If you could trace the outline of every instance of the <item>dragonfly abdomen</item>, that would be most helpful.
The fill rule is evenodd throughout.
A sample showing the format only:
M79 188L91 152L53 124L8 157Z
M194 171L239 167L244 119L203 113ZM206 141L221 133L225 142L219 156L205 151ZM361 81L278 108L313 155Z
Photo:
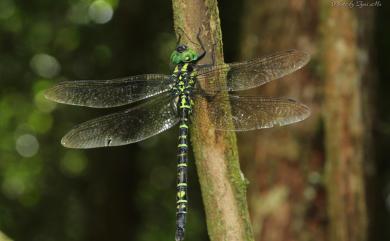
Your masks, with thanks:
M188 122L189 110L186 101L182 101L182 103L178 106L180 113L178 150L177 161L177 191L176 200L177 204L176 215L176 241L180 241L184 240L185 227L187 210L187 203L188 201L187 196L187 192L188 158L188 151L189 147L188 138ZM185 100L186 98L184 94L180 100ZM190 104L188 103L190 107L191 108Z
M186 218L187 212L187 205L188 201L187 196L187 190L188 186L187 182L188 168L188 155L189 145L188 138L189 118L192 112L192 107L193 103L192 98L192 90L195 84L196 72L194 71L191 62L177 65L172 76L175 80L175 84L173 90L173 95L177 96L177 110L179 117L179 137L177 167L177 192L176 199L177 203L176 216L176 241L180 241L184 240Z
M180 241L184 240L186 218L187 212L187 201L188 203L187 195L188 155L189 144L188 139L188 133L189 123L188 119L192 111L192 105L191 96L194 81L192 76L193 70L192 66L187 63L179 65L175 68L173 76L176 77L176 81L174 90L174 94L178 97L177 107L180 120L179 125L179 133L177 167L177 191L176 200L177 204L176 217L176 241Z

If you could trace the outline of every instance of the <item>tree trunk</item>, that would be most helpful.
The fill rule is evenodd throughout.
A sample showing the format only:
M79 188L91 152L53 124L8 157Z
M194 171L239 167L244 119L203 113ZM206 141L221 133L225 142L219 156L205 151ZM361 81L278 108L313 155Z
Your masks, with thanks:
M363 85L359 54L368 51L359 47L358 33L361 28L359 25L357 11L349 8L332 7L327 1L322 1L321 9L324 16L320 26L321 30L321 57L323 68L324 90L324 109L323 114L325 126L326 165L325 169L327 192L329 223L329 239L336 241L362 241L367 239L367 216L363 165L365 153L364 146L369 127L363 120L363 111L365 107L363 101Z
M253 236L249 219L246 197L246 183L241 173L239 165L235 134L231 132L216 132L209 120L207 116L208 112L207 103L195 99L195 112L191 137L200 184L206 213L208 231L211 241L234 241L243 240L248 241L253 240ZM215 64L219 64L223 63L223 56L219 14L216 0L173 0L174 19L176 30L181 29L186 33L181 38L186 44L192 48L200 51L194 43L197 42L196 34L200 31L200 37L206 46L207 54L202 64L212 62L211 55L214 55ZM197 124L202 122L202 126Z
M357 16L354 9L331 6L331 1L297 1L285 0L276 2L247 0L244 7L245 17L243 24L242 45L242 58L245 59L282 50L294 48L308 52L313 56L308 66L285 79L275 81L261 88L256 93L271 96L289 96L310 106L313 115L303 122L292 126L260 131L256 136L252 134L241 136L240 148L244 152L240 155L251 181L249 192L249 204L256 240L276 241L309 240L356 241L365 240L367 227L366 203L364 187L363 158L365 154L369 135L364 135L371 127L368 117L363 121L362 112L366 107L368 98L362 99L362 79L363 71L359 71L359 51L367 51L367 47L359 46Z

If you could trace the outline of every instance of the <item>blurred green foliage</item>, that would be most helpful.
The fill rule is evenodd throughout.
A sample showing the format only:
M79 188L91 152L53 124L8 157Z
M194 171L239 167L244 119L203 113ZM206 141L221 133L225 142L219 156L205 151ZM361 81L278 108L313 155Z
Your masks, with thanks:
M176 42L172 29L171 1L148 1L136 0L130 1L108 0L39 0L35 1L1 0L0 5L0 134L0 229L13 239L22 241L77 240L172 240L175 228L175 158L176 134L174 130L141 143L124 147L92 150L69 150L60 146L60 139L73 125L109 112L105 110L95 110L57 105L44 99L43 90L60 81L70 79L99 79L120 77L144 73L162 72L169 73L168 57ZM196 183L195 172L191 171L191 201L188 240L206 240L205 226L199 191Z

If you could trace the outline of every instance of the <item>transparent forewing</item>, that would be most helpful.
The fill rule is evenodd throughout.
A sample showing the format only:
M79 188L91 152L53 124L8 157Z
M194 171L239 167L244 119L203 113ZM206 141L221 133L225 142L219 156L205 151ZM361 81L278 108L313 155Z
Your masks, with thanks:
M65 135L61 142L65 147L74 148L92 148L110 146L115 146L128 144L140 141L146 139L170 128L178 122L178 116L176 111L174 102L169 94L165 94L133 108L123 111L104 116L88 121L77 126Z
M217 130L238 131L246 131L265 128L270 128L276 126L282 126L301 121L308 117L310 115L310 111L308 107L293 100L287 99L266 97L254 96L236 96L232 95L228 96L216 95L214 96L205 96L198 98L201 101L206 101L209 109L209 116L211 121ZM230 107L226 106L230 104L231 111L231 115L225 110Z
M278 79L295 71L306 65L310 58L309 54L295 50L291 50L278 53L266 57L258 58L248 61L240 63L235 63L219 65L201 68L198 71L198 80L201 86L206 92L227 91L237 91L244 90L260 86L275 79ZM227 81L226 86L220 84L218 79L226 73Z
M157 74L146 74L117 79L107 80L89 80L69 81L61 82L48 89L45 93L46 98L59 103L99 108L103 108L119 106L131 103L140 100L168 91L171 87L170 76Z

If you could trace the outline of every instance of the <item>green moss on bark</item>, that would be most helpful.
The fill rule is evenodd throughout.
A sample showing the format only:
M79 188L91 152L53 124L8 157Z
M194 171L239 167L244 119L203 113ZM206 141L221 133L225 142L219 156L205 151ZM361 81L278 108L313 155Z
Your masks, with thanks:
M203 102L199 100L195 100L196 116L194 116L193 125L191 129L191 137L199 179L201 187L203 200L205 208L209 235L212 241L233 241L242 240L249 241L253 240L253 236L249 218L246 197L246 183L240 169L236 141L236 135L232 132L216 132L208 118L207 103ZM197 33L201 28L200 35L208 53L200 64L211 63L214 55L215 64L223 64L222 38L218 9L216 0L173 0L174 24L176 29L181 28L188 36L183 36L183 42L187 44L192 48L199 50L199 46L193 44L196 40ZM223 81L223 75L220 80Z

